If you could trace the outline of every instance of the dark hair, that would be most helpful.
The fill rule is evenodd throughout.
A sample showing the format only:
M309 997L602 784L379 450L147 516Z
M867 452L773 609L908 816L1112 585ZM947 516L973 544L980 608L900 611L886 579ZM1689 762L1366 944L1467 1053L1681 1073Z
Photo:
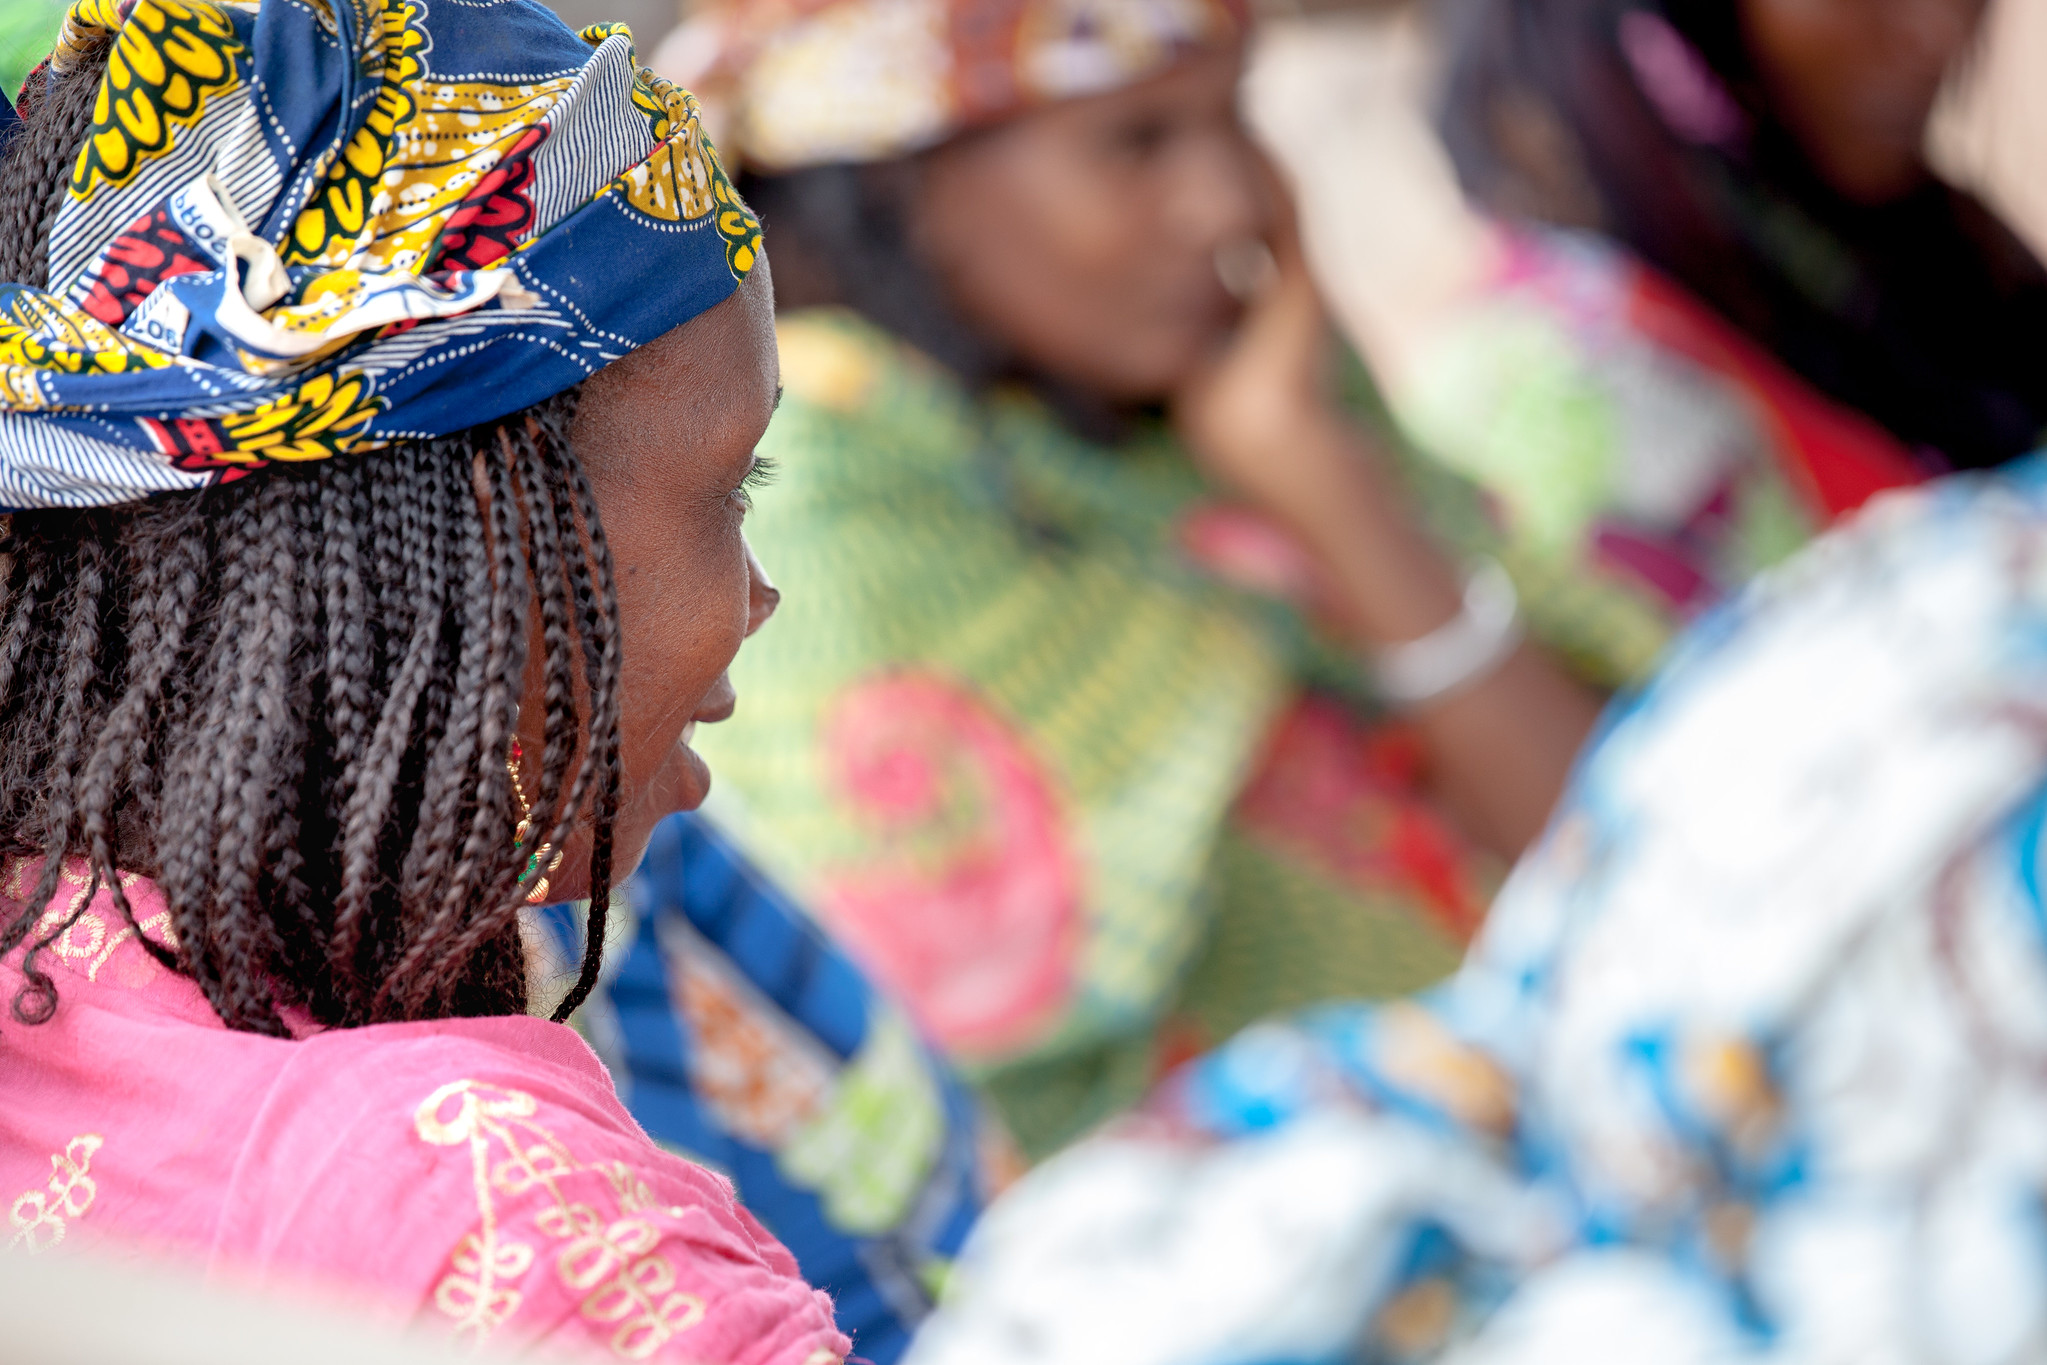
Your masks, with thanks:
M0 539L0 854L46 860L27 901L0 905L0 954L28 945L12 1016L33 1025L55 1013L56 985L37 961L71 922L49 907L66 861L83 858L133 926L121 873L154 877L168 903L176 950L143 944L196 982L228 1027L283 1036L286 1006L329 1026L522 1011L527 1003L519 918L532 848L515 848L518 819L508 765L537 615L546 735L530 791L532 828L560 849L583 813L592 825L590 921L580 979L556 1017L580 1003L596 979L611 878L612 826L619 799L619 651L612 569L590 485L568 442L574 391L492 424L106 509L15 512ZM43 75L0 168L0 278L42 287L47 281L46 241L106 65L104 44L95 59L62 79Z

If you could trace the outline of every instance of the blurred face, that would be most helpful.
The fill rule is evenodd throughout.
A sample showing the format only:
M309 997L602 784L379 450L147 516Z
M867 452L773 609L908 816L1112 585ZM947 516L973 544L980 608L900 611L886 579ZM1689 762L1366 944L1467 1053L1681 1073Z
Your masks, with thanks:
M1909 192L1924 175L1922 147L1926 126L1946 73L1968 46L1982 18L1985 0L1740 0L1743 29L1751 57L1778 110L1821 176L1838 192L1857 202L1879 203Z
M1052 105L938 149L927 157L917 218L922 250L969 323L1004 342L1036 369L1118 404L1162 399L1228 333L1238 309L1217 275L1217 251L1258 238L1267 224L1258 159L1236 114L1236 90L1242 57L1232 52L1192 57L1159 77L1116 93Z
M621 877L637 866L655 823L671 812L700 805L709 790L710 772L689 744L697 725L728 718L737 698L726 671L743 640L771 616L779 595L766 579L742 535L756 446L774 409L779 381L768 267L763 260L731 298L588 380L571 438L591 480L614 563L623 658L622 744L623 788L613 867ZM553 895L567 900L587 894L587 835L579 835L568 850ZM525 711L537 717L544 701L529 695ZM538 753L537 734L524 740L529 753Z

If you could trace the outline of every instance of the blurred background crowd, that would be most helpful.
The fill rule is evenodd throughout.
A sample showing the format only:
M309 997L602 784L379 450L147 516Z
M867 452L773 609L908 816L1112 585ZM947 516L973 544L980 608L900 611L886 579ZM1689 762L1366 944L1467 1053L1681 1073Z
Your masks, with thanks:
M777 468L748 532L785 601L734 668L742 709L699 741L718 779L708 808L661 826L580 1026L653 1138L728 1175L876 1365L1663 1362L2025 1361L2047 1358L2047 918L2039 886L2047 484L2028 458L2047 429L2047 10L2029 0L1427 0L1371 4L1121 0L561 0L566 21L630 23L642 62L697 93L773 262L783 399L760 452ZM0 74L11 90L50 47L57 0L6 0ZM573 963L580 917L553 906L535 934Z

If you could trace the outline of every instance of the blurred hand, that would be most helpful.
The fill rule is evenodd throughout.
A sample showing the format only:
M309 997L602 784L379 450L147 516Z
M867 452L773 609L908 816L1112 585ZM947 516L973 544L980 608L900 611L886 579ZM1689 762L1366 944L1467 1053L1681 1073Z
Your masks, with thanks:
M1269 241L1270 266L1257 284L1242 321L1223 348L1183 383L1170 402L1174 424L1196 461L1220 487L1298 530L1304 517L1314 519L1342 461L1355 459L1358 438L1333 396L1329 323L1299 239L1292 203L1276 175L1267 174L1277 208L1275 229Z
M1376 650L1425 637L1458 616L1463 575L1412 514L1375 441L1342 410L1334 394L1329 327L1301 247L1289 202L1272 177L1277 226L1269 242L1273 265L1229 342L1174 395L1171 415L1193 456L1215 482L1288 534L1311 561L1317 602L1347 641ZM1430 783L1475 838L1511 858L1543 827L1581 740L1597 715L1597 701L1533 647L1526 645L1467 688L1412 708L1407 717L1423 743Z

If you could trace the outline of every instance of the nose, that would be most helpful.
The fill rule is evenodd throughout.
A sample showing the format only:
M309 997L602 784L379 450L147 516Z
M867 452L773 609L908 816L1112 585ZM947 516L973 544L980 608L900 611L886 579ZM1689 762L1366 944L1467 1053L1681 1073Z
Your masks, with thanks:
M751 636L773 615L779 604L782 594L771 582L751 546L747 543L745 550L748 575L748 610L747 635Z

